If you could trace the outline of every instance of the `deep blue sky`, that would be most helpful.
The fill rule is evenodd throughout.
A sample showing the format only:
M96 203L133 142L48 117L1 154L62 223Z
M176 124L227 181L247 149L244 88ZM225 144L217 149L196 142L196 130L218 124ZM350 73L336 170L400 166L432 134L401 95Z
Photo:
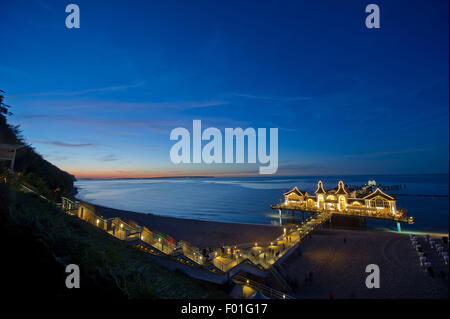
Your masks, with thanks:
M81 9L81 29L65 28L65 7L71 1L2 1L0 13L0 88L7 92L6 102L14 106L11 122L21 125L26 139L51 162L79 176L136 176L204 174L256 174L255 165L175 165L170 162L169 151L174 142L169 140L169 131L178 126L191 128L193 119L202 119L203 126L228 127L279 127L279 174L312 175L338 174L447 173L449 165L449 25L447 0L417 1L219 1L74 1ZM365 24L365 5L375 3L381 7L381 29L366 29Z

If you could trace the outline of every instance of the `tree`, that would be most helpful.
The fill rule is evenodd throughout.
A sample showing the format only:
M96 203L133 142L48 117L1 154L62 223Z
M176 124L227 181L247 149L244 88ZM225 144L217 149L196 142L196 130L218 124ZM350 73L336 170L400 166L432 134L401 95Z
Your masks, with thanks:
M2 90L0 90L0 118L3 118L1 119L6 120L6 116L9 116L13 114L9 111L10 106L5 104L4 103L4 97L3 93L6 93Z
M0 90L0 143L11 144L23 144L23 141L20 130L19 125L15 126L9 125L7 122L7 116L11 116L13 114L9 110L11 106L4 104L4 97L3 93L6 93L2 90Z

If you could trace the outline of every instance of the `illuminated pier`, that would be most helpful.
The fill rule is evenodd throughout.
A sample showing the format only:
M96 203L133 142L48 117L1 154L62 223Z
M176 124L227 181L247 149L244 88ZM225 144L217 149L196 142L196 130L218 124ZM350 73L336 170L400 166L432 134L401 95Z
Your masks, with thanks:
M360 194L355 190L350 192L345 188L344 183L340 181L337 188L327 191L323 188L323 183L319 180L316 192L312 195L295 187L284 194L284 202L270 206L274 209L278 209L280 216L283 211L297 211L317 213L327 212L331 214L390 220L400 223L414 224L414 218L406 216L407 210L397 208L395 196L387 194L382 191L378 188L374 191L367 193Z

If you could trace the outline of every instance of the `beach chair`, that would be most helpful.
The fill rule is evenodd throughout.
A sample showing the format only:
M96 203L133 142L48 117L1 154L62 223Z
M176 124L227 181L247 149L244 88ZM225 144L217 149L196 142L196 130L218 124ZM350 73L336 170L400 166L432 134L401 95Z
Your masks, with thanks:
M423 268L425 261L426 263L427 258L423 256L419 258L420 264Z

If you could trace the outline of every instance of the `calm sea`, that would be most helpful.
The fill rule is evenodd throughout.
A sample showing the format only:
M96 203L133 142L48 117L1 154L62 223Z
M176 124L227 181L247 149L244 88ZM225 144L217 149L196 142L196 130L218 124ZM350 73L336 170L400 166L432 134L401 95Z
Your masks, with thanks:
M283 192L296 186L311 193L315 191L318 179L322 180L326 188L334 188L341 178L347 185L362 185L373 177L381 185L402 185L402 189L388 192L397 195L397 206L408 209L410 215L414 216L416 223L412 225L405 225L403 229L419 231L448 232L449 228L449 174L436 174L434 175L411 175L353 176L335 177L331 176L319 177L207 177L185 178L127 179L103 180L81 179L76 182L79 191L78 198L97 204L118 209L176 217L217 221L268 224L278 222L278 214L269 206L280 202ZM394 229L394 222L369 221L369 227ZM445 197L400 196L401 194L418 195L448 195Z

